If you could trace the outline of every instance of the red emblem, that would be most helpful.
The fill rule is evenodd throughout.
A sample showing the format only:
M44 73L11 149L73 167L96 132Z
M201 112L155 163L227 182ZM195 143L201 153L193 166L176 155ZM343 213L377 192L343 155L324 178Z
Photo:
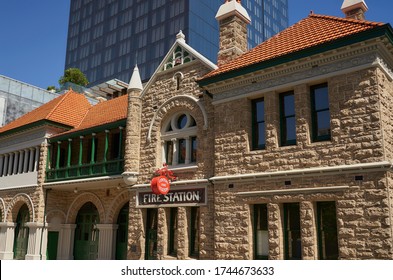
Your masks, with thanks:
M168 193L170 189L170 184L171 180L176 180L177 178L173 173L172 171L168 170L167 165L168 164L163 164L164 167L155 171L155 175L157 175L158 176L152 178L151 183L151 189L153 193L159 195L159 194L163 194L164 195Z

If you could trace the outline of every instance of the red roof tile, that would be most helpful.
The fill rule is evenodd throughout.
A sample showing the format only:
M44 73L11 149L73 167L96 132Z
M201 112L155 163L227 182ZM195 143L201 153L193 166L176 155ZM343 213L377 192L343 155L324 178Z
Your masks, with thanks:
M74 127L81 123L83 118L91 107L91 105L84 95L75 92L71 90L50 101L30 112L22 116L10 123L0 128L0 134L18 128L44 120L53 122L67 126Z
M365 21L313 14L310 14L308 17L291 26L244 54L230 62L207 74L201 79L208 78L234 70L273 59L312 47L339 39L384 25L383 23Z
M91 107L86 113L82 121L75 128L60 134L63 135L87 129L111 123L128 118L127 117L128 101L128 95L123 95L123 96L106 101L101 102ZM59 134L55 136L59 136Z

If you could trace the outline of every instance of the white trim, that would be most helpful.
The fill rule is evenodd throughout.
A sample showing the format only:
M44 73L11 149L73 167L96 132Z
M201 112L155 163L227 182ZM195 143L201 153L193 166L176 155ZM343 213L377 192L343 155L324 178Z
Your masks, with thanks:
M222 182L247 181L251 181L267 179L271 179L300 177L322 175L334 175L346 173L370 172L377 171L386 171L392 168L392 163L388 161L381 161L383 162L365 163L349 165L345 165L322 167L301 169L297 169L284 171L262 172L258 173L252 173L235 175L221 176L216 176L209 179L209 181L216 182Z
M272 195L285 194L298 193L323 192L327 192L344 191L349 189L351 187L347 186L324 186L326 187L305 188L298 188L286 189L272 190L258 191L242 192L238 192L237 195L244 196L265 195Z
M175 181L170 183L171 186L175 187L195 185L202 186L200 185L205 185L209 184L209 180L207 179L194 179L196 180L191 180ZM148 188L146 187L150 188L150 183L148 184L137 184L130 187L129 188L129 189L133 189Z

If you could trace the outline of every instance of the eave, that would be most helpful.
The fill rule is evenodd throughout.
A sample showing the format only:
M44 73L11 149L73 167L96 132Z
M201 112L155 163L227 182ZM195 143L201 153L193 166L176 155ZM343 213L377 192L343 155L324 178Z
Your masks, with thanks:
M263 70L269 68L276 67L280 65L288 63L315 55L334 50L340 48L345 47L368 40L385 36L393 46L393 30L389 23L384 25L342 38L298 51L281 56L272 59L249 65L230 71L215 75L211 77L203 78L197 81L200 87L208 90L210 85L227 80L234 79L244 75L250 74L254 72Z

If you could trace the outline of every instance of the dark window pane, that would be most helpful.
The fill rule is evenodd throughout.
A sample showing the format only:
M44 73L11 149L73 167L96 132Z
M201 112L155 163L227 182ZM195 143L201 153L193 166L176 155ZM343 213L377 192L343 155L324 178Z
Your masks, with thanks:
M296 121L294 117L291 117L286 119L286 140L287 142L291 141L295 141L296 139Z
M283 99L284 113L285 116L291 116L295 115L294 100L294 94L289 94L287 95L283 95Z
M252 143L253 149L264 149L265 147L265 122L264 101L263 99L259 99L257 100L253 100L252 103Z
M325 87L314 88L315 100L315 110L319 110L328 109L329 107L328 93L328 89L329 88Z
M317 112L317 126L318 130L316 132L318 136L329 135L330 135L330 112L328 111Z
M185 163L186 153L186 140L184 139L179 139L178 142L179 146L178 155L178 164Z

